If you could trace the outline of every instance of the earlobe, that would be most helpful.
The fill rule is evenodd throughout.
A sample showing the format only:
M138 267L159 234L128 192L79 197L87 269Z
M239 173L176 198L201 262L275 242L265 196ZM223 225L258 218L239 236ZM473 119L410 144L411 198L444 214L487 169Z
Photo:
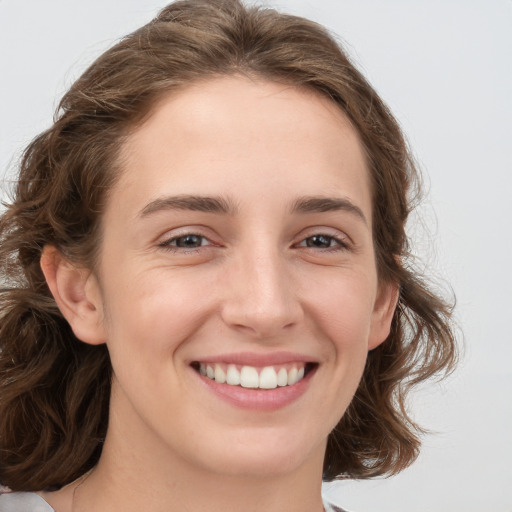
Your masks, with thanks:
M376 299L373 313L371 329L368 344L368 350L374 349L386 340L390 333L391 325L398 302L399 298L399 287L397 283L387 282L380 285L378 295Z
M88 269L76 267L68 260L54 246L45 246L39 262L49 288L61 312L70 325L76 337L86 343L95 345L104 343L106 339L103 321L103 309L101 291L95 275Z

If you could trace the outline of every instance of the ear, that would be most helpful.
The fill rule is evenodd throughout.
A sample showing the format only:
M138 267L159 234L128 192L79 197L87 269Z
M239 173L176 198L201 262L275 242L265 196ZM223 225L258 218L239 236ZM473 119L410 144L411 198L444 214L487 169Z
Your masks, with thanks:
M93 273L89 269L78 268L69 261L54 246L45 246L40 260L40 264L48 286L61 312L70 325L76 337L88 344L96 345L104 343L106 339L104 324L102 296L98 281Z
M374 349L386 340L389 335L392 321L399 297L399 288L398 284L390 282L384 282L379 284L379 288L374 307L368 343L368 350Z

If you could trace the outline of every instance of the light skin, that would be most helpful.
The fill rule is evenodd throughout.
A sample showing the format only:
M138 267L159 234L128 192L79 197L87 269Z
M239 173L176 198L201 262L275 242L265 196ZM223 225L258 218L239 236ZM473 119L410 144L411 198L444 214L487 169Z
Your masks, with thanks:
M148 120L131 134L122 150L120 180L113 188L102 220L103 236L98 267L93 271L75 267L49 246L44 252L41 265L56 301L78 337L86 343L108 345L114 371L109 429L100 461L85 481L43 496L59 512L71 512L75 488L75 512L95 510L171 512L184 511L309 512L322 510L320 486L327 436L346 410L361 378L368 351L382 343L388 335L396 299L396 286L378 281L372 237L372 209L367 163L357 133L335 103L314 93L266 81L237 77L222 77L188 87L161 100ZM199 374L197 363L214 361L228 362L250 359L260 372L262 366L305 366L312 369L298 385L269 390L243 390L233 399L232 390Z

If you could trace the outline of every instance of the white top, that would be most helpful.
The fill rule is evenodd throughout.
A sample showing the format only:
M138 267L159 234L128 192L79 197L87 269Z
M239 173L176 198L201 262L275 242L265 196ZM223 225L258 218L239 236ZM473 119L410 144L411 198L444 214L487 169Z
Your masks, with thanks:
M18 492L14 493L0 494L0 512L55 512L53 508L42 498L37 494L29 492Z
M0 512L56 512L45 500L35 493L29 492L16 492L14 493L10 493L0 494ZM336 506L324 502L325 512L347 512Z

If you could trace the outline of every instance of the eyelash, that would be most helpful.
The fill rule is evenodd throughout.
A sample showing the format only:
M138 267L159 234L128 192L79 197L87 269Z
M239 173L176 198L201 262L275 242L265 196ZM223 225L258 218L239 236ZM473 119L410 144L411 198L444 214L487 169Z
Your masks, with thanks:
M303 247L314 248L313 246L301 245L308 240L315 238L321 238L326 239L329 243L334 242L337 244L334 246L330 245L327 247L320 247L321 250L326 251L337 251L348 250L350 247L346 241L339 238L335 236L322 233L316 233L318 234L311 235L303 239L298 245Z
M201 239L201 241L208 240L208 238L202 235L195 233L185 233L185 234L173 237L160 243L158 246L165 250L172 251L170 252L184 251L188 253L193 253L198 251L206 245L211 245L211 243L203 245L203 243L197 247L180 247L177 245L177 241L189 237L195 237Z
M190 254L197 252L203 247L212 245L208 238L200 234L194 233L185 233L185 234L173 237L160 243L159 245L162 249L173 252L183 251ZM308 240L316 238L322 238L329 243L328 247L315 247L323 252L332 252L348 250L350 249L349 244L344 240L335 236L322 233L316 233L304 238L299 244L295 244L296 247L304 247L314 249L316 248L310 245L302 245L308 241ZM178 240L187 238L188 237L193 237L201 239L201 245L194 247L180 247L176 244ZM208 240L209 244L202 244L204 240ZM333 243L336 245L331 245Z

